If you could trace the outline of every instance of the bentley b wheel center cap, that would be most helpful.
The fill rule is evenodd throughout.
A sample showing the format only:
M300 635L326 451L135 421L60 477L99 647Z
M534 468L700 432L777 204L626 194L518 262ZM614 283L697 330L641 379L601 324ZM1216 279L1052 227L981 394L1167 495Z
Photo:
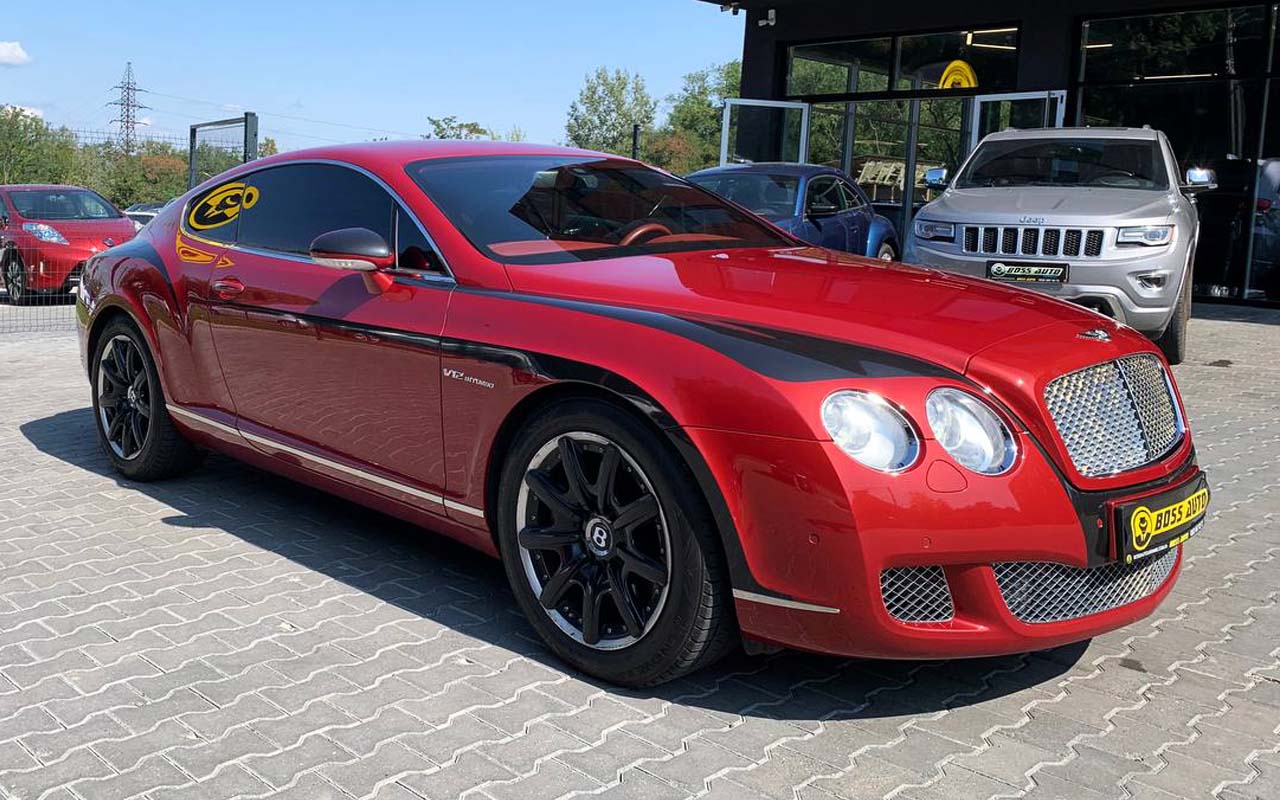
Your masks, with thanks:
M593 518L586 526L584 531L585 545L589 552L599 558L606 558L612 554L613 546L613 537L611 527L606 520L599 518Z

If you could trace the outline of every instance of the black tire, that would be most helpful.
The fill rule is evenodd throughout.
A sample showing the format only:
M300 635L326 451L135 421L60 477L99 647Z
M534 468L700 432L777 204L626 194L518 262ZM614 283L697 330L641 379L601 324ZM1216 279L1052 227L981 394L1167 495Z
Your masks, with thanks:
M16 252L11 252L3 259L3 277L10 304L22 306L29 305L34 301L35 295L26 289L26 282L25 267L20 256Z
M504 566L519 606L540 636L559 657L583 672L622 686L641 687L663 683L705 666L723 656L738 640L730 589L714 519L685 464L658 435L626 411L597 399L561 400L536 414L518 435L503 466L496 507L499 542ZM625 512L643 503L623 496L643 498L647 488L657 507L643 524L624 527ZM665 590L630 568L636 559L654 569L663 553L666 557ZM607 540L587 539L588 531L610 513L618 524L616 532L605 524ZM573 453L581 490L575 495L564 468L566 447ZM540 601L554 583L566 587L549 610ZM535 466L550 482L536 491L527 477ZM559 537L567 542L538 548L536 535ZM541 501L548 490L569 503L553 505ZM624 592L632 614L628 621L617 598ZM602 481L606 463L613 463L615 480ZM587 607L594 607L594 627L587 624ZM549 519L555 518L534 531L538 518ZM647 561L635 555L648 545ZM596 629L596 641L590 644L589 627ZM557 581L562 572L576 576ZM596 585L589 596L586 585Z
M188 473L202 462L204 453L184 437L174 426L166 408L165 399L153 357L144 338L132 322L121 318L109 322L99 336L93 354L90 373L94 424L99 442L115 470L130 479L145 482L165 479ZM103 370L104 355L114 367L118 352L127 354L130 343L137 355L120 358L134 361L129 382L113 381ZM134 433L117 443L112 439L126 436L123 431L126 427L141 434ZM125 420L114 435L115 424L122 414ZM132 424L135 418L139 420L137 428Z
M1181 290L1171 318L1166 329L1155 341L1170 365L1180 364L1185 360L1187 345L1187 331L1191 307L1191 274L1184 277L1184 284Z
M890 242L883 242L878 249L877 254L877 259L888 261L895 261L899 258L896 250Z

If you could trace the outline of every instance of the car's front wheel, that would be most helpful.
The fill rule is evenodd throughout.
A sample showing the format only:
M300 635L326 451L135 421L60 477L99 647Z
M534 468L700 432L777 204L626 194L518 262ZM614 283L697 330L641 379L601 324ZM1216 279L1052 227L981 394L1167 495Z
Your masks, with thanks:
M27 278L24 265L20 256L11 252L3 261L3 277L9 300L12 305L27 305L31 303L34 296L27 287Z
M665 682L709 663L724 653L733 641L732 602L713 521L685 466L663 441L640 421L612 405L594 399L556 403L531 419L512 447L503 472L498 501L500 546L506 571L522 611L556 654L582 671L621 685L643 686Z
M1188 274L1185 279L1170 320L1163 334L1155 342L1171 365L1181 364L1185 360L1187 345L1187 333L1191 308L1191 275Z
M144 338L134 325L120 317L108 323L98 338L92 361L93 407L98 437L105 453L117 471L129 478L142 481L158 480L182 474L200 463L203 453L183 437L174 426L169 416L155 363Z

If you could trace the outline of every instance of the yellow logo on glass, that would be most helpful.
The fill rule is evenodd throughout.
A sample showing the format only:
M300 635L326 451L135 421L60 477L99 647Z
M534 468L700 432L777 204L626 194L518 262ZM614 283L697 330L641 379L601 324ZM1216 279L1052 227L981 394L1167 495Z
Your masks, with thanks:
M1154 538L1193 520L1204 514L1207 507L1209 493L1207 488L1202 488L1190 497L1165 507L1153 510L1142 505L1134 510L1130 520L1131 538L1134 549L1140 552L1146 550Z
M241 210L254 207L260 194L256 188L247 186L241 182L232 182L216 187L191 208L188 218L188 223L193 230L206 230L226 224L236 219Z
M976 88L978 83L975 71L970 64L963 60L956 59L950 62L944 70L939 82L940 89L963 89Z

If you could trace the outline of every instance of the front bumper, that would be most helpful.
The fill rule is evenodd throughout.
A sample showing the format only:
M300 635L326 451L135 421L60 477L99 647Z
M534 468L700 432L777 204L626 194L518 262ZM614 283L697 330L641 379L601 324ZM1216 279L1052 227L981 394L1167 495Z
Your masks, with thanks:
M1125 575L1088 571L1120 568L1103 553L1109 551L1110 527L1090 512L1112 499L1156 488L1151 484L1105 493L1082 493L1071 489L1026 433L1022 433L1020 463L1004 476L984 477L958 469L933 441L925 439L922 461L902 474L888 477L862 468L829 442L798 441L706 430L688 432L716 474L732 513L749 576L735 575L736 610L743 633L750 638L787 647L853 657L929 659L984 656L1033 651L1081 641L1150 615L1171 589L1181 565L1180 551L1173 551L1157 566L1151 558L1136 579L1139 588L1094 605L1063 604L1060 597L1036 594L1045 564L1082 588L1109 576L1129 581ZM926 574L943 586L952 606L949 614L908 621L891 588L896 581L919 580ZM1191 455L1182 466L1160 484L1174 485L1198 473ZM930 597L927 585L913 597Z
M1152 249L1157 252L1141 252L1135 247L1135 256L1123 258L1082 259L1011 255L969 254L959 252L954 243L938 244L913 238L911 252L916 263L974 277L987 278L987 262L1003 260L1019 263L1069 263L1068 281L1062 284L1032 283L1008 284L1091 307L1150 336L1162 334L1173 313L1186 266L1186 250L1181 244ZM1162 275L1164 284L1158 288L1149 288L1138 276Z

